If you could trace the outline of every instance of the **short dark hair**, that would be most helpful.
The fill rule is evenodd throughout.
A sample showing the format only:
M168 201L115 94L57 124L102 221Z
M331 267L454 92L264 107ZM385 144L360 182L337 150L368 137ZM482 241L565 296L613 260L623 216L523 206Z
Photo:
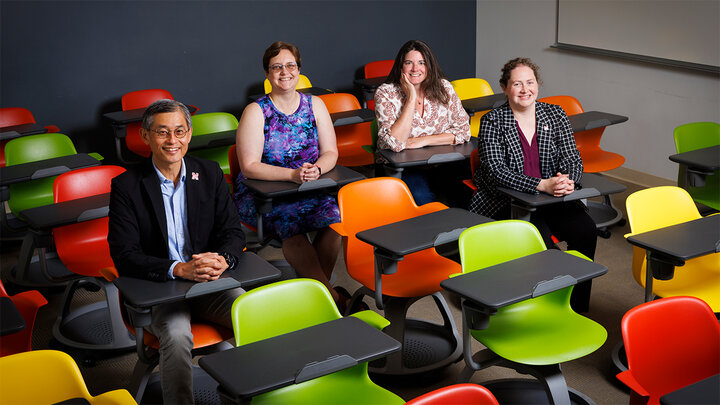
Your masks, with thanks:
M427 97L432 100L443 104L448 103L449 99L448 95L442 83L442 79L446 79L445 75L440 68L436 58L430 47L424 42L420 40L410 40L401 47L395 59L392 69L385 82L400 86L402 77L401 73L404 60L406 56L409 52L414 50L421 53L426 63L426 78L421 84L421 88Z
M516 58L509 61L505 64L501 70L501 77L499 81L502 88L506 88L511 75L512 70L522 65L529 67L533 72L538 84L543 84L539 74L539 67L528 58L521 57L523 58Z
M301 66L301 58L300 53L297 47L293 44L281 41L276 41L269 46L265 51L262 61L263 65L263 69L266 74L269 70L269 60L278 55L283 49L287 50L291 52L295 58L298 68L302 67Z
M175 100L166 99L162 99L154 102L147 107L143 115L142 124L142 128L146 130L150 130L154 122L154 117L156 114L173 112L182 112L187 123L188 129L192 129L192 122L189 110L183 103Z

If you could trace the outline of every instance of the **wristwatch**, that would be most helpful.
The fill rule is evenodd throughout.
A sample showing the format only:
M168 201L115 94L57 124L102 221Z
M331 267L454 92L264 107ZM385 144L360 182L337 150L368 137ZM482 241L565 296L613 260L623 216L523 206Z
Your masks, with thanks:
M235 266L236 262L236 258L232 254L225 252L218 252L218 255L223 256L225 260L228 265L228 270L232 270Z

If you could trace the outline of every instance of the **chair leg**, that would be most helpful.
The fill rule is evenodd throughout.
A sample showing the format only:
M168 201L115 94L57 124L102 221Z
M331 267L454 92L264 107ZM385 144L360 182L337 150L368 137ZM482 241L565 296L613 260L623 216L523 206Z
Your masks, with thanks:
M157 363L151 363L153 364L146 363L138 359L134 369L130 384L128 388L129 392L134 395L135 401L140 404L146 389L153 370L157 365Z
M519 372L525 374L530 374L539 380L545 388L550 404L561 405L571 405L570 396L566 381L563 375L559 364L549 365L539 365L531 366L508 361L503 364Z

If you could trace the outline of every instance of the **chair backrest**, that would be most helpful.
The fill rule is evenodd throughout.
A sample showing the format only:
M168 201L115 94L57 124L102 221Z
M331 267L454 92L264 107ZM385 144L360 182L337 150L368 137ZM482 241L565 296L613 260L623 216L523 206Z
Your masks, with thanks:
M122 111L144 108L156 101L162 99L173 99L171 93L166 90L160 89L146 89L127 93L121 97ZM143 142L140 134L141 122L134 122L127 124L125 142L128 149L135 154L145 157L149 157L151 153L150 147Z
M542 98L537 101L539 101L560 106L565 112L568 116L578 114L584 112L582 106L578 100L574 97L566 95L560 95L556 96L550 96Z
M74 273L86 276L100 277L99 269L114 266L107 241L108 225L108 217L96 219L55 228L53 234L58 255L65 266ZM54 203L102 194L110 192L112 179L126 170L122 167L107 165L75 170L61 174L54 180Z
M47 133L21 137L9 141L5 146L6 162L8 166L76 154L75 148L69 137L63 134L55 133ZM10 185L10 199L7 204L16 216L23 210L43 205L53 204L53 185L54 177L49 178L38 179Z
M463 272L470 272L485 268L531 254L546 250L546 246L537 228L529 222L517 220L503 220L477 225L467 229L461 233L458 241L459 251Z
M364 67L364 72L365 78L370 78L388 76L394 64L394 60L390 59L391 60L382 60L374 61L367 63Z
M355 235L360 231L388 224L417 216L418 208L406 184L400 179L388 177L377 177L351 183L342 187L338 194L338 203L344 229L348 235L344 240L344 252L347 260L352 262L348 267L349 274L358 278L363 278L355 271L362 271L361 266L352 265L355 261L348 258L361 257L373 257L373 251L372 246L357 239Z
M371 137L371 122L360 123L335 127L336 142L338 151L338 159L337 164L345 166L355 166L368 165L374 163L374 157L366 152L362 146L369 144ZM320 95L320 97L330 113L356 110L361 108L360 103L354 95L347 93L331 93L333 94Z
M628 311L622 319L622 335L628 362L628 371L640 385L650 393L650 403L658 403L660 396L720 372L720 325L712 310L706 302L694 297L677 296L665 298L642 304Z
M238 125L238 120L234 115L224 112L215 112L211 113L197 114L192 116L193 133L193 137L198 137L212 133L237 129ZM217 147L195 150L188 153L192 155L217 162L226 176L227 181L230 173L230 163L228 159L228 152L229 146Z
M274 283L254 289L237 298L232 307L232 319L236 345L240 346L340 318L341 316L326 287L317 280L309 279L293 279Z
M123 95L121 99L122 110L124 111L147 107L155 101L163 99L168 99L172 100L174 99L172 95L169 91L162 89L146 89L129 92Z
M191 117L193 129L193 136L200 136L205 134L237 129L238 125L238 120L234 115L226 112L214 112L210 113L195 114Z
M689 193L684 189L673 186L662 186L640 190L628 196L626 200L626 206L629 225L632 233L636 234L653 230L700 218L699 212Z
M0 357L31 350L32 340L32 334L35 320L39 307L46 305L47 301L40 292L34 290L22 292L12 296L9 296L0 279L0 297L6 297L10 298L25 322L25 328L20 331L11 334L0 336Z
M713 146L720 145L720 123L712 122L695 122L677 126L674 131L674 137L677 153L681 153Z
M339 112L356 110L362 107L355 96L349 93L331 93L333 94L320 95L320 97L327 108L329 113L334 113Z
M451 81L451 83L460 100L475 98L494 94L492 89L486 80L479 78L468 78ZM481 117L491 110L475 112L470 118L471 134L473 136L478 136L479 132Z
M296 90L301 89L312 87L312 85L308 77L300 73L298 83L296 86ZM264 87L265 94L267 94L271 92L272 88L268 79L266 78L263 83Z
M463 405L498 405L498 402L494 395L486 388L476 384L467 383L452 385L440 388L410 400L405 405L442 405L446 404Z
M36 123L33 115L28 109L20 107L7 107L5 108L0 108L0 127L5 127L32 123Z
M460 100L475 98L494 94L490 84L485 80L481 78L467 78L463 79L459 79L451 81L453 87Z
M3 403L11 404L32 403L43 403L47 404L56 403L73 398L82 398L89 401L93 398L88 391L80 371L72 357L63 352L52 350L36 350L7 356L0 358L0 387Z

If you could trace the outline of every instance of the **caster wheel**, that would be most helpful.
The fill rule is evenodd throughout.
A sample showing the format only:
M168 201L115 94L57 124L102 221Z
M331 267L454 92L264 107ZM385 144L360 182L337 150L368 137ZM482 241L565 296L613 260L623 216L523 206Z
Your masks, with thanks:
M610 231L606 230L598 230L598 236L599 236L604 239L609 239L611 235Z

